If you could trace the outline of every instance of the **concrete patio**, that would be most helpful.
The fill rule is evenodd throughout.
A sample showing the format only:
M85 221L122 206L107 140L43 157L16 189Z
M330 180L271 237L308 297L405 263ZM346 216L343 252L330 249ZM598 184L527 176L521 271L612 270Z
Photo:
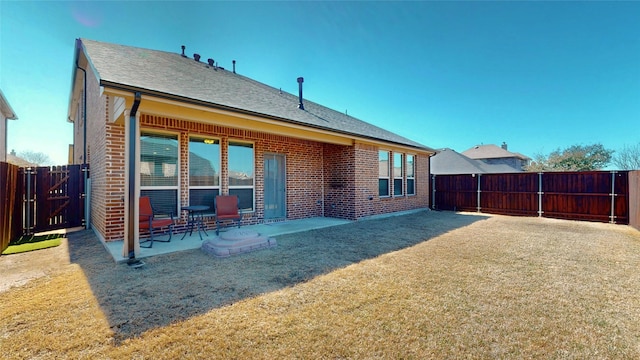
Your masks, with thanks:
M241 228L255 231L261 235L271 237L317 229L347 224L353 221L343 219L324 217L309 218L296 220L290 220L261 224L244 226ZM152 248L142 248L138 259L176 252L200 248L204 241L215 237L215 228L206 228L208 235L202 234L202 240L196 230L190 235L188 234L182 239L184 232L178 232L174 234L170 242L154 242ZM123 248L123 241L111 241L103 244L117 263L122 263L127 261L128 259L122 256ZM357 221L363 221L403 215L423 211L429 211L429 208L424 208L370 216L362 218ZM233 228L227 228L220 231L223 232Z
M311 230L346 224L352 221L341 219L322 217L311 218L244 226L241 228L252 230L269 237ZM188 234L182 239L184 232L179 232L174 234L170 242L160 242L154 241L152 248L141 248L140 255L136 258L141 259L154 256L176 252L200 248L203 242L208 239L215 237L215 228L208 228L206 231L208 235L202 234L202 240L196 230L190 235ZM104 244L107 249L115 261L119 263L129 260L122 256L123 248L123 241L116 241L114 242L108 242ZM221 231L222 232L233 228L228 228Z

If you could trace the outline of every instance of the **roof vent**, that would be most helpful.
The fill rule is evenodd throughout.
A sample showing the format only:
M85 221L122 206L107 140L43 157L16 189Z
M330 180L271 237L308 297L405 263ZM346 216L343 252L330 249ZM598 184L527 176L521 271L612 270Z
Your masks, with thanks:
M200 57L201 57L199 54L195 53L193 54L194 60L199 62L200 61Z
M236 60L232 60L233 68L233 72L235 75L236 71L235 66L236 64Z
M302 85L304 80L303 77L299 77L298 76L297 81L299 85L299 103L298 108L302 110L304 110L303 97L303 87Z
M187 48L183 45L181 46L182 52L181 56L186 58L187 56L185 54L185 49Z
M212 58L208 58L210 59L207 59L209 66L214 67L214 60Z

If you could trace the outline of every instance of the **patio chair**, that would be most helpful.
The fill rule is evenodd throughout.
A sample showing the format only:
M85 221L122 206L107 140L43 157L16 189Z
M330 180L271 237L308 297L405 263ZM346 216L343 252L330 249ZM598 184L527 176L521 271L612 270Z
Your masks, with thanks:
M146 196L141 196L139 202L139 226L140 230L147 230L149 233L149 238L140 242L140 244L149 242L148 246L142 246L140 247L151 248L154 241L165 242L170 242L173 233L174 223L173 214L169 214L169 218L164 217L162 218L158 218L155 213L151 204L150 198ZM166 229L167 227L169 236L168 239L160 239L153 237L162 234L166 234ZM157 232L156 230L161 230L161 232Z
M233 225L233 220L237 220L238 228L240 228L243 214L239 210L239 197L236 195L223 195L221 196L216 196L214 200L215 215L216 221L216 235L219 235L220 223L226 220L231 220Z

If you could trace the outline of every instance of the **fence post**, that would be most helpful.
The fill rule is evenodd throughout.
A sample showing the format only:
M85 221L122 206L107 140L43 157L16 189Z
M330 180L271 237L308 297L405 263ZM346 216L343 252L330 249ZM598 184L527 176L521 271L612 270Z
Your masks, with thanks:
M539 171L538 176L539 183L538 190L538 211L539 217L542 217L543 212L542 207L542 197L543 193L542 191L543 173Z
M90 228L89 218L90 204L90 200L87 194L90 182L89 175L88 170L89 172L88 164L84 163L86 164L81 165L83 176L83 191L81 191L81 198L84 205L84 225L85 230Z
M481 202L480 204L481 198L481 179L480 181L481 174L477 174L477 212L481 212Z
M611 208L610 219L610 223L615 223L615 195L616 197L615 190L615 175L618 171L611 171L611 182L612 180L611 189L611 195L610 193L611 199Z
M436 181L436 176L434 173L432 176L432 198L431 207L432 209L436 209L436 186L435 179Z
M26 218L23 222L23 234L28 235L34 234L33 233L34 226L32 226L32 206L35 200L33 198L34 194L32 194L32 175L38 174L36 169L34 171L32 167L27 167L24 172L26 179L27 188L26 191L26 198L22 199L25 205L25 212Z

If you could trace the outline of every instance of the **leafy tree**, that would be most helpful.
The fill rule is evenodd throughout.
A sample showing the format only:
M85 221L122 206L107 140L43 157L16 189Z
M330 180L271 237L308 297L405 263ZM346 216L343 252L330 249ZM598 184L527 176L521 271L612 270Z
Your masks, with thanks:
M611 160L614 152L615 151L607 149L600 143L589 145L574 145L562 150L558 148L547 156L540 154L536 154L531 164L527 167L527 171L588 171L599 170L607 166Z
M627 146L629 145L624 146L621 151L617 152L617 155L613 159L613 163L618 169L623 170L640 170L640 142L639 144Z
M52 162L50 158L47 154L40 152L36 152L28 150L27 151L23 151L18 154L19 157L31 163L35 164L39 166L43 166L50 165Z

